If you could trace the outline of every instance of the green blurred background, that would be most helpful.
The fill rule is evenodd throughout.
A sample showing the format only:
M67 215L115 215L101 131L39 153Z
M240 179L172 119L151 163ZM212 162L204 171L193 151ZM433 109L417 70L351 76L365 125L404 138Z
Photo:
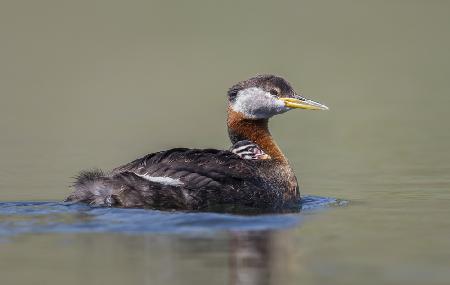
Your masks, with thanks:
M147 153L178 146L229 148L225 124L226 90L234 83L259 73L275 73L288 79L299 92L330 107L330 112L292 112L271 120L272 132L300 176L303 193L343 198L352 201L347 208L330 210L298 229L280 233L276 240L287 245L289 266L277 269L286 284L444 284L450 280L449 266L450 136L449 131L450 79L450 2L436 0L348 1L17 1L1 0L0 6L0 200L61 200L68 194L71 179L80 169L95 167L108 169ZM46 271L22 261L32 248L45 248L46 240L59 239L54 236L48 239L32 239L3 248L3 267L8 266L11 280L17 280L14 271L24 267L45 280ZM226 262L211 271L201 271L195 276L180 270L170 283L189 282L200 276L213 282L212 272L227 273ZM127 271L126 265L117 264L104 274L109 282L120 281L113 268L124 269L123 278L135 278L147 270ZM110 252L117 244L112 242L111 248L100 250L98 261L104 255L120 259L129 252L125 242L121 250ZM49 268L72 255L62 253L56 257L46 257ZM211 255L189 255L187 259L209 264ZM156 256L170 256L177 250L170 247ZM177 254L173 266L187 266ZM75 250L89 250L77 239ZM218 248L214 259L228 253ZM181 248L189 248L189 242L178 241ZM64 282L77 284L81 276ZM103 239L94 239L96 244L105 246ZM69 267L60 273L73 273ZM170 282L163 278L159 283Z
M1 53L0 78L1 199L62 199L67 193L68 178L84 167L109 168L142 154L174 146L225 147L229 146L225 125L226 89L236 82L258 73L273 73L286 77L300 93L331 106L328 113L294 112L273 119L272 128L275 136L300 173L316 171L325 179L338 168L360 169L370 164L385 168L384 161L401 149L398 159L409 160L428 152L420 161L424 163L447 160L450 156L440 143L447 132L449 96L450 46L448 6L447 1L294 1L290 2L170 1L2 1L0 12ZM302 174L304 183L315 183ZM346 192L328 194L349 197Z

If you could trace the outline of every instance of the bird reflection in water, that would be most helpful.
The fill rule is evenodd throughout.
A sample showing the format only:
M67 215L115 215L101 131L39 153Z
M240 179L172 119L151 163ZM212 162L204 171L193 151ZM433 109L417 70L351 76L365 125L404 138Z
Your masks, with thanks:
M270 284L271 270L271 233L267 231L261 232L237 232L231 234L230 247L230 284Z
M299 248L295 246L293 240L295 231L290 230L282 231L235 231L191 236L169 235L153 235L135 236L103 234L99 235L76 235L70 240L71 248L77 248L77 255L72 261L82 274L82 278L88 283L95 283L101 277L105 284L119 280L128 280L129 284L241 284L284 284L291 283L302 270L295 258L298 257Z
M298 265L294 260L299 251L294 245L293 239L295 235L293 231L274 231L269 231L236 232L231 233L229 259L230 284L284 284L291 283L295 277L301 270ZM296 266L291 265L296 264Z

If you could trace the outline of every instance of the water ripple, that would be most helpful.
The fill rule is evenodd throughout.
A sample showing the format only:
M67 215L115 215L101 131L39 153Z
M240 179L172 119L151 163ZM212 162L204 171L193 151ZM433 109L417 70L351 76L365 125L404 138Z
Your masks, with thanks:
M300 213L290 214L240 215L216 213L169 212L141 209L99 208L93 208L83 204L72 204L52 201L44 202L23 201L19 202L0 202L0 237L6 237L28 233L121 233L132 234L155 233L176 233L180 234L213 233L219 231L247 231L270 230L289 228L299 224L304 217L303 213L320 210L333 206L341 206L346 205L346 201L332 198L313 196L304 196Z

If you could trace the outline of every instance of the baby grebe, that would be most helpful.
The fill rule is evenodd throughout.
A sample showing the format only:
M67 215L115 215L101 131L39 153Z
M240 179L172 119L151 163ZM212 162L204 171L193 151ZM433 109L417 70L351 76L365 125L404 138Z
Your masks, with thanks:
M247 140L242 140L244 141L239 141L234 144L230 149L230 153L231 152L237 155L243 159L251 159L255 160L260 159L270 159L270 156L265 153L259 146Z
M286 158L273 139L268 129L268 121L270 117L297 108L313 110L328 110L326 106L299 96L285 79L272 75L260 75L241 82L230 88L228 92L228 134L233 145L230 150L177 148L150 154L106 173L98 170L81 172L74 183L75 190L65 201L82 202L97 206L132 207L141 207L166 210L197 210L208 211L237 210L243 208L275 211L299 206L300 194L296 177Z

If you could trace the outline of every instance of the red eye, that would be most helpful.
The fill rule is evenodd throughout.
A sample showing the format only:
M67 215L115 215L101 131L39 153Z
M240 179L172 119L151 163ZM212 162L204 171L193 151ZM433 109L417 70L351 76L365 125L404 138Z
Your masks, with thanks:
M278 95L278 91L276 89L272 89L269 91L271 95L277 96Z

